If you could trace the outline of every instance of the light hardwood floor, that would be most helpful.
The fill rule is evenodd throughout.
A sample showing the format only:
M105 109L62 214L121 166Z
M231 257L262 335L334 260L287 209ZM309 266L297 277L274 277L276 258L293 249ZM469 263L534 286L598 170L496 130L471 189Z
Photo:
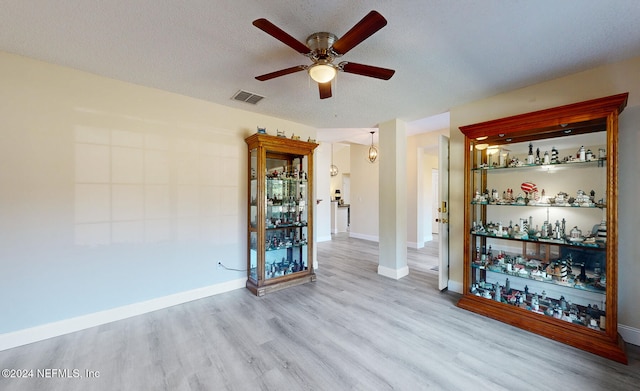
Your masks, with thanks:
M37 378L15 379L0 378L0 390L367 390L638 390L640 383L640 347L628 346L629 365L625 366L455 307L458 294L437 291L437 273L411 269L410 275L398 281L377 275L377 243L342 237L318 244L319 270L316 282L290 288L259 298L242 289L17 348L0 352L0 369L78 369L83 377L86 370L99 371L98 378Z

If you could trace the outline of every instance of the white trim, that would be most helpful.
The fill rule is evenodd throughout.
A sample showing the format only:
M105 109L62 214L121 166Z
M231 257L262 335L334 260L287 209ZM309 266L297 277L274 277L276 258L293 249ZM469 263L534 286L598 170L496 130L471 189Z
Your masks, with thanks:
M331 241L332 239L331 235L324 235L326 236L321 236L317 238L316 238L315 242L320 242Z
M0 334L0 351L62 335L143 314L199 299L238 289L245 287L246 279L242 278L210 286L174 294L145 301L63 320L3 334Z
M378 268L378 274L383 276L385 277L392 278L397 280L406 276L409 274L409 270L408 266L405 266L399 269L390 268L383 266L379 265Z
M349 237L366 240L370 241L379 242L379 237L377 236L362 234L350 232L349 235Z
M424 247L425 246L419 247L417 246L419 246L417 242L407 242L407 246L408 248L417 249Z
M640 329L620 324L618 324L618 331L620 335L626 343L638 346L640 346Z
M463 292L463 284L452 280L449 280L448 283L448 290L454 292L462 294Z

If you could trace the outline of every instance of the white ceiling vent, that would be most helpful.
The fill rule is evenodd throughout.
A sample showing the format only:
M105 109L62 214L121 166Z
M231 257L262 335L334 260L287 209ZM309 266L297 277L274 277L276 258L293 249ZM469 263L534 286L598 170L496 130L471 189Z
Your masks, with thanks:
M240 90L231 98L234 100L240 101L255 105L256 104L264 98L265 97L246 91Z

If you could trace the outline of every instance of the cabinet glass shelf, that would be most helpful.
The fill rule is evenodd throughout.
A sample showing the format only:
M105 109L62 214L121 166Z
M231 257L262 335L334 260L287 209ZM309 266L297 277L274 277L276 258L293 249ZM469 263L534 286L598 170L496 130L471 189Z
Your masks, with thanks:
M509 236L500 236L488 233L473 233L470 235L500 240L505 240L517 242L537 243L541 244L558 245L570 247L579 247L588 248L596 251L601 250L606 250L606 244L598 242L594 243L588 243L577 241L572 241L568 239L537 238L528 238L526 239Z
M486 266L474 263L471 267L481 270L485 270L506 276L506 278L513 278L513 277L525 280L529 280L552 285L564 288L576 289L588 291L604 295L606 288L606 281L601 281L600 277L596 276L591 273L587 274L587 281L575 281L575 279L564 282L557 280L558 276L556 275L544 277L541 276L531 275L537 270L529 268L519 269L520 270L525 270L529 273L525 274L518 271L507 271L505 265L496 265Z
M559 169L577 168L584 167L605 167L606 161L606 157L601 159L596 159L585 161L576 160L558 163L542 164L525 164L517 166L507 166L503 167L493 166L481 166L472 168L472 171L481 171L501 173L513 170L534 170L547 171Z
M472 201L470 205L484 205L506 207L525 207L548 208L582 208L601 209L606 208L606 204L599 204L584 206L586 205L571 205L565 204L561 205L551 204L540 204L542 203L534 204L528 204L506 203L502 203L480 202Z

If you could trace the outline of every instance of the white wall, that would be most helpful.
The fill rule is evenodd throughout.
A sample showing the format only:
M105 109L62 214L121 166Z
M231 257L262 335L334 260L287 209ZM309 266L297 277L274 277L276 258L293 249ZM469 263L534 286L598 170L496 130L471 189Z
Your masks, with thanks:
M335 190L339 188L342 192L343 174L350 174L350 156L351 154L350 149L350 144L338 143L333 143L333 163L337 166L339 171L337 176L331 177L330 194L332 198L335 194Z
M314 172L315 180L314 188L317 200L322 200L316 206L316 212L314 216L315 234L316 241L327 241L331 240L331 197L330 188L331 178L330 174L331 156L331 143L321 143L316 149L314 154L315 158Z
M218 260L231 268L246 269L246 245L247 153L244 138L255 132L257 125L315 139L315 129L303 125L113 80L0 52L0 116L2 123L0 134L0 269L0 294L5 300L0 328L0 340L2 334L190 291L232 282L242 287L246 273L218 269Z
M620 116L619 127L619 233L619 323L623 324L621 332L628 331L626 338L638 338L632 342L640 345L640 305L638 299L640 295L640 261L640 242L637 238L637 229L640 218L640 210L637 206L637 200L640 189L637 178L637 171L640 166L638 151L640 147L640 73L640 58L634 58L506 93L453 108L451 112L450 207L450 289L461 292L463 275L462 259L463 237L464 139L458 127L480 122L625 92L629 92L628 106Z
M367 159L369 146L354 144L350 147L351 192L350 209L351 217L350 236L368 240L378 241L378 226L379 222L378 213L378 208L379 196L378 192L379 180L378 176L379 166L378 161L372 163Z
M408 247L419 248L424 247L424 240L427 236L424 231L425 221L432 220L431 211L432 195L430 191L431 187L431 168L438 168L437 153L438 140L440 135L449 135L449 129L442 130L414 135L407 138L407 243ZM430 229L427 235L431 235ZM426 190L430 194L425 194Z

